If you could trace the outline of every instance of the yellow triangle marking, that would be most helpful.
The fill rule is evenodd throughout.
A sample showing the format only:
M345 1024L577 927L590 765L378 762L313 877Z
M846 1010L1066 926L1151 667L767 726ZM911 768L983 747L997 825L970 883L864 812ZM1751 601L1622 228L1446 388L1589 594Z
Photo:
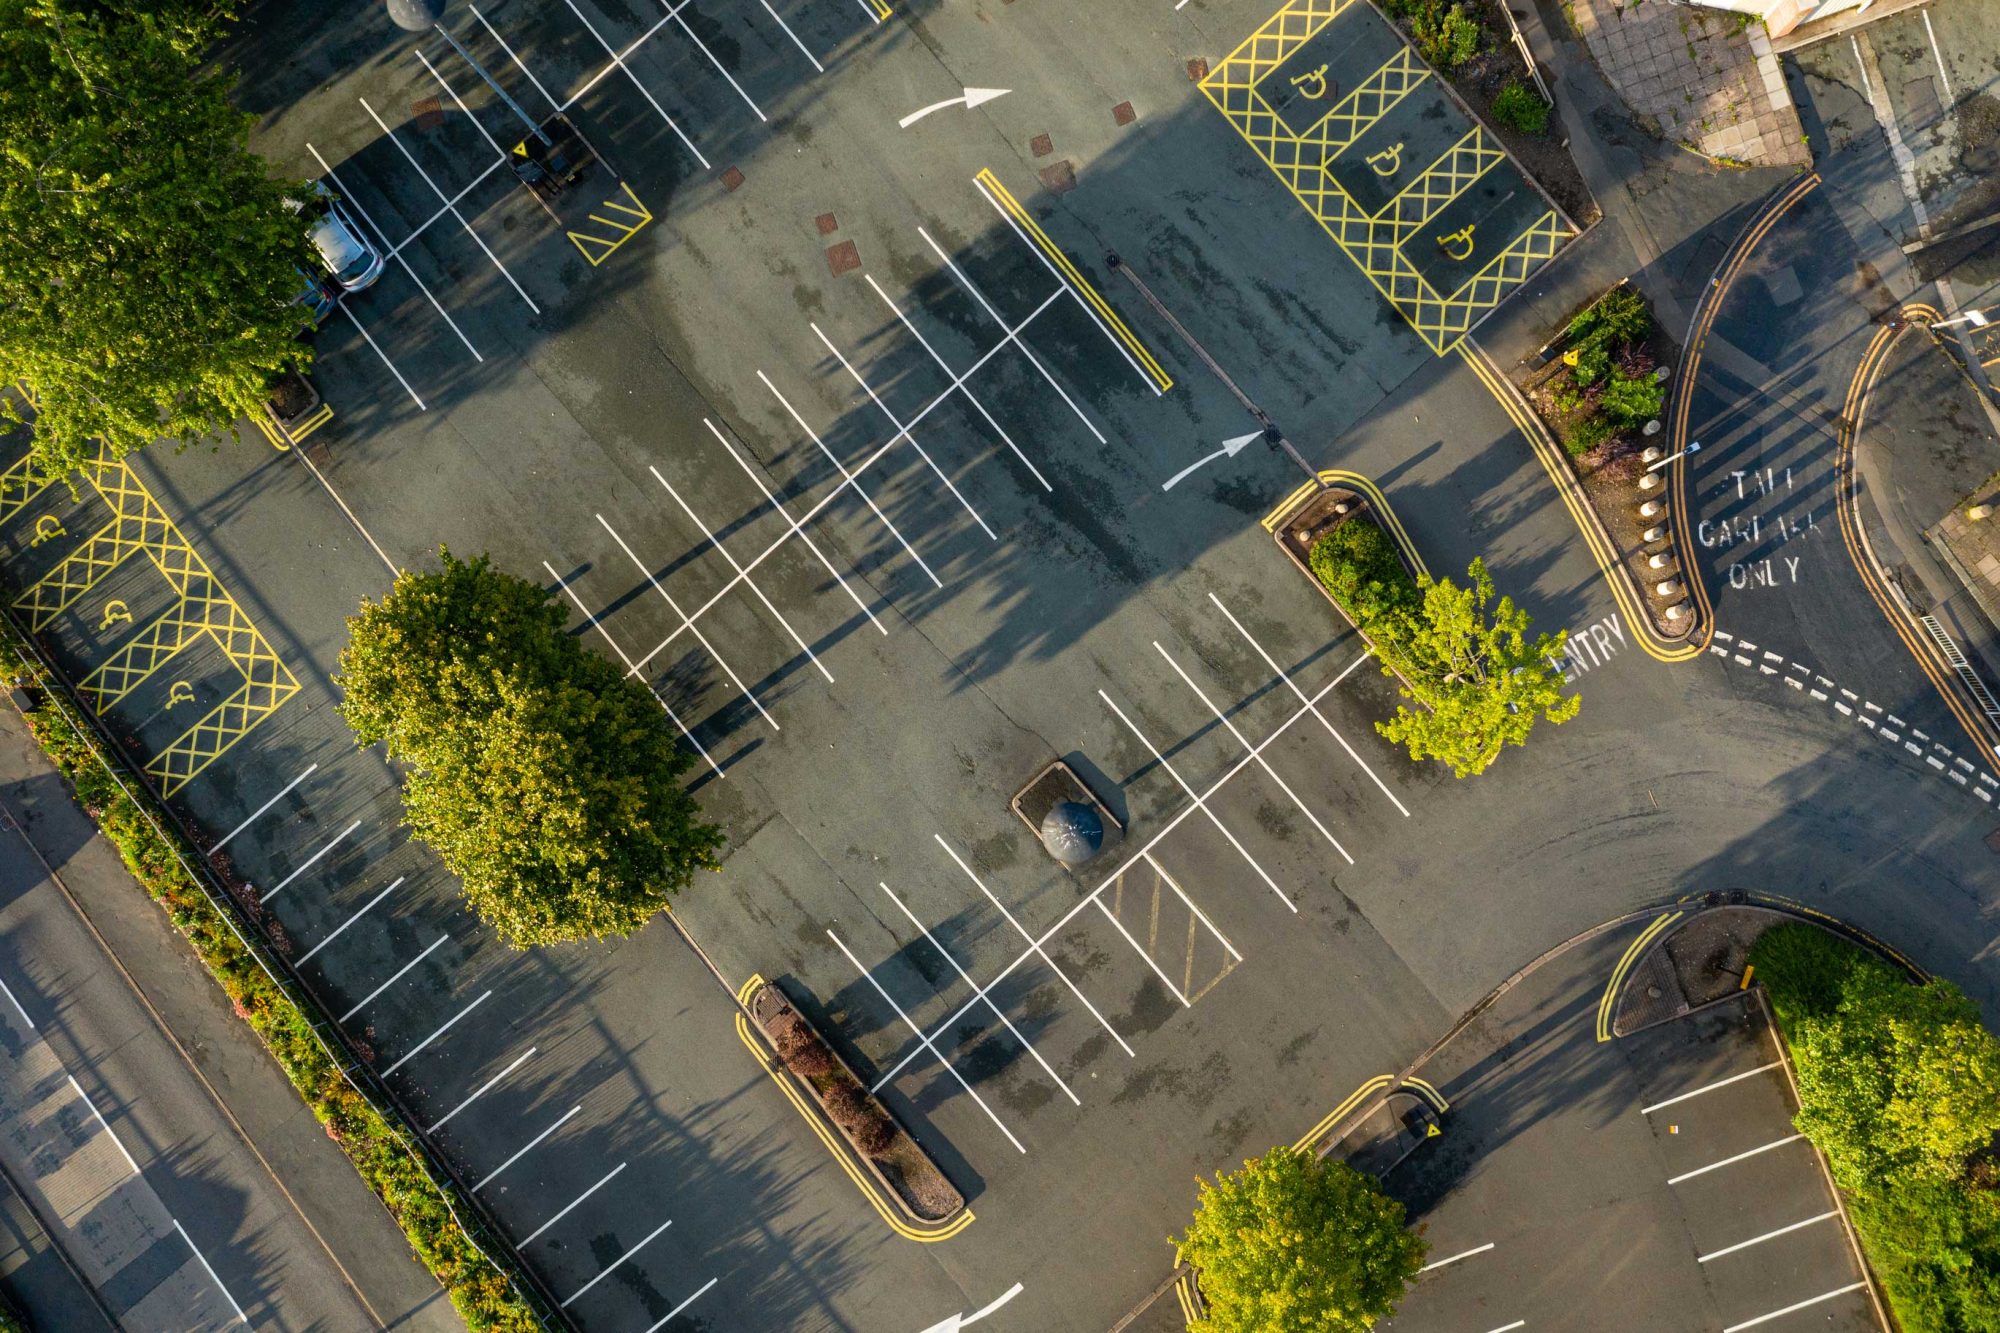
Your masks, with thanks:
M1432 1138L1441 1136L1442 1131L1438 1125L1432 1123L1427 1126L1426 1138Z
M524 139L515 145L512 151L515 156L527 157L527 152Z

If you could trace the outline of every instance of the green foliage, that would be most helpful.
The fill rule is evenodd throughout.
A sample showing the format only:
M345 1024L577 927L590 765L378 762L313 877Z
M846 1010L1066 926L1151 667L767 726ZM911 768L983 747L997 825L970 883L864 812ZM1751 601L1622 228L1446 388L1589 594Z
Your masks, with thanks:
M1605 415L1593 411L1570 429L1565 439L1566 450L1572 457L1580 457L1617 434L1617 426ZM1584 405L1584 400L1579 397L1577 401L1578 406Z
M1421 5L1410 17L1411 33L1420 55L1440 72L1450 73L1478 55L1484 33L1479 21L1461 4L1453 3L1447 9L1437 0Z
M1175 1242L1181 1259L1196 1269L1206 1313L1188 1325L1189 1333L1363 1333L1391 1312L1422 1265L1427 1247L1422 1238L1404 1228L1404 1206L1386 1196L1374 1180L1343 1164L1323 1161L1304 1151L1281 1146L1210 1183L1200 1180L1200 1199L1187 1233Z
M1643 298L1628 286L1615 287L1572 320L1565 334L1568 345L1562 355L1569 370L1570 386L1556 391L1557 407L1577 417L1565 427L1564 444L1571 456L1580 456L1617 435L1638 428L1658 416L1665 402L1665 388L1653 375L1653 360L1642 346L1653 325Z
M1413 760L1442 759L1460 779L1483 772L1507 745L1523 745L1539 717L1558 725L1577 715L1581 697L1562 695L1563 674L1553 665L1566 651L1566 630L1528 640L1529 618L1506 596L1493 603L1495 588L1482 560L1474 559L1468 570L1469 586L1461 590L1449 580L1423 579L1421 611L1400 621L1402 633L1378 654L1401 670L1408 683L1402 695L1422 708L1401 707L1393 718L1376 726L1384 738L1407 747Z
M295 185L273 179L244 145L253 119L229 106L227 79L200 64L201 54L221 31L223 6L113 0L0 0L0 366L40 402L33 442L35 465L46 477L65 475L103 444L115 458L163 437L192 442L260 408L266 382L277 370L304 362L299 313L290 303L317 262L298 220L283 204Z
M1385 617L1414 610L1420 601L1419 589L1399 559L1391 538L1374 521L1360 516L1341 523L1312 546L1308 558L1309 567L1358 625L1368 632Z
M702 869L713 869L722 837L676 780L690 764L652 692L562 631L567 611L535 584L493 569L483 555L467 563L442 550L440 570L402 574L382 602L363 602L340 658L341 711L362 746L384 741L391 758L412 768L404 792L406 822L461 881L468 903L516 948L637 931Z
M235 1011L257 1033L332 1140L337 1143L404 1232L415 1253L447 1291L455 1309L475 1333L540 1333L541 1323L515 1293L506 1275L489 1262L464 1232L428 1171L382 1115L350 1085L315 1033L312 1020L269 975L190 874L155 820L109 775L90 736L75 728L62 708L48 703L27 713L29 728L141 886L161 905L230 1000ZM10 643L0 642L0 675L46 686Z
M1516 79L1506 83L1495 96L1491 109L1493 118L1502 125L1523 133L1540 136L1547 131L1550 109L1538 94L1521 81Z
M1665 387L1649 370L1634 374L1621 367L1613 367L1597 401L1598 410L1610 421L1615 430L1637 429L1658 416L1665 402Z
M1627 284L1612 289L1573 319L1567 331L1568 340L1572 346L1587 342L1607 344L1638 341L1646 336L1651 326L1651 318L1642 297Z
M1853 1201L1853 1217L1905 1333L1989 1333L2000 1328L2000 1176L1993 1153L2000 1128L2000 1041L1983 1028L1974 1003L1946 981L1917 986L1891 966L1809 925L1783 925L1767 931L1750 954L1795 1059L1801 1106L1796 1125L1825 1154L1836 1181Z

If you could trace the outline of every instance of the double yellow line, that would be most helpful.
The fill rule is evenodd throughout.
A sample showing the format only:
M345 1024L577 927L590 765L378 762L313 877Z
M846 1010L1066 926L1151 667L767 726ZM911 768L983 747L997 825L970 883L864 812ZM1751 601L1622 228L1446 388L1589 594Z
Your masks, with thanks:
M1627 948L1614 968L1598 1007L1596 1022L1596 1040L1601 1043L1612 1040L1611 1025L1615 1003L1627 975L1645 950L1661 933L1686 914L1684 910L1673 910L1656 917Z
M1429 577L1429 572L1420 553L1377 484L1363 474L1339 469L1323 469L1318 474L1324 481L1356 490L1364 495L1419 574ZM1319 489L1318 483L1309 481L1301 484L1259 522L1265 531L1273 533L1309 494Z
M1409 1077L1398 1080L1396 1075L1382 1074L1367 1080L1317 1123L1293 1145L1294 1150L1301 1151L1310 1149L1365 1100L1379 1092L1408 1088L1416 1092L1440 1114L1449 1110L1449 1103L1435 1086L1420 1078Z

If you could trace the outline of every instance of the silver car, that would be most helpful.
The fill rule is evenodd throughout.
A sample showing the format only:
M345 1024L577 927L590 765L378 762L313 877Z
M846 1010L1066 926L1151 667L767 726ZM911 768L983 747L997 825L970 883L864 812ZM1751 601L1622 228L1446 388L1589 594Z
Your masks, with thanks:
M311 238L324 267L341 289L352 292L368 288L379 278L385 265L385 256L367 241L362 230L342 204L322 182L314 181L312 197L303 204L291 200L294 211L309 220Z

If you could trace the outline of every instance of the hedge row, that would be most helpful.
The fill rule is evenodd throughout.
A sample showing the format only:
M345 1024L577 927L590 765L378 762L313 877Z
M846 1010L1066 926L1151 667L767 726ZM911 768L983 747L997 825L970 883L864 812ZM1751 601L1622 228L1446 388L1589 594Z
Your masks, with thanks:
M372 1104L346 1078L302 1010L271 977L183 865L175 847L107 769L91 739L73 724L65 710L51 702L28 712L27 722L40 745L74 789L78 802L117 849L136 880L161 904L232 1002L235 1012L256 1031L303 1099L396 1220L418 1256L446 1290L454 1307L475 1333L530 1333L543 1325L503 1273L467 1236L430 1173ZM0 679L46 687L39 670L18 652L9 634L0 635Z

